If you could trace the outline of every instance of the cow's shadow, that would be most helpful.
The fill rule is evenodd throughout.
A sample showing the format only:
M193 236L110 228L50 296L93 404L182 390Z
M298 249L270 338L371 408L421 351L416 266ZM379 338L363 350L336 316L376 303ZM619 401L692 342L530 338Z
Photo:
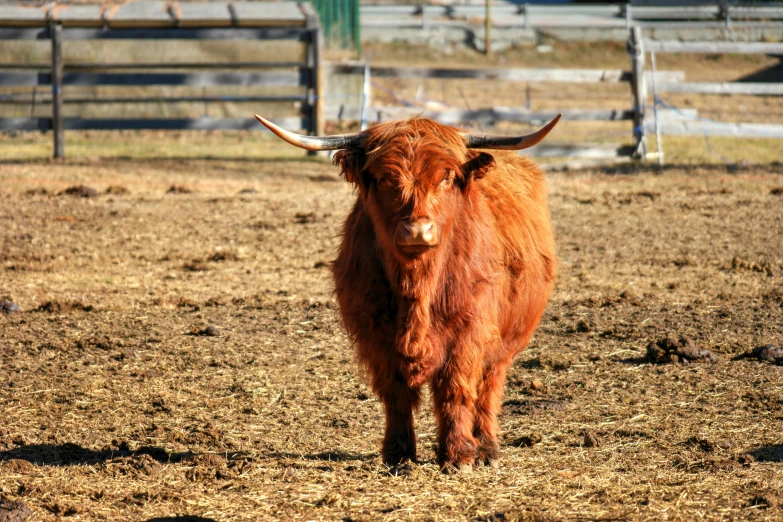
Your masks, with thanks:
M755 449L748 452L756 461L773 462L783 462L783 444L776 444L772 445L764 446Z
M629 357L621 359L617 359L616 362L623 364L637 366L648 364L649 362L646 356Z
M170 453L159 447L145 446L132 451L126 447L121 446L117 449L99 450L92 450L73 443L65 443L60 445L44 444L25 445L6 451L0 452L0 461L16 459L24 460L37 465L50 466L65 466L102 463L115 458L140 456L147 455L160 463L177 462L192 456L191 452Z
M146 520L146 522L217 522L215 519L197 516L187 515L178 515L171 517L158 517Z
M645 164L631 163L622 163L596 167L596 171L606 175L635 175L644 172L654 172L658 173L686 171L691 171L697 168L701 171L702 165L697 166L685 163L668 163L662 167L656 164L649 163ZM704 170L721 174L741 174L754 172L753 165L729 164L720 163L712 165L704 165ZM629 153L632 146L618 148L619 154L625 154ZM777 167L780 163L773 163Z
M300 459L314 461L334 462L357 461L371 461L380 455L377 453L354 453L337 450L316 453L304 454L285 452L269 452L264 456L274 459Z
M780 61L776 64L773 64L765 68L739 78L734 81L739 82L750 82L773 83L780 82L783 78L783 57L779 57Z
M192 451L168 453L164 448L149 446L144 446L132 451L125 445L120 445L119 449L92 450L73 443L65 443L60 445L44 444L25 445L6 451L0 452L0 461L16 460L24 460L36 465L49 466L64 466L101 463L117 458L132 457L147 455L160 463L175 463L196 456ZM315 453L299 453L274 451L263 454L263 457L279 460L284 459L332 462L360 461L365 462L374 460L378 457L378 453L354 453L338 450ZM246 455L235 453L229 456L233 459L240 458Z

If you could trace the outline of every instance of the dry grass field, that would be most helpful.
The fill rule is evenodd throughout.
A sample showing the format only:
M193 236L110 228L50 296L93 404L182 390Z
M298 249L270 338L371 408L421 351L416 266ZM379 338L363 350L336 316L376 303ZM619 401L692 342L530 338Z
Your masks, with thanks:
M2 137L5 159L0 162L0 302L0 428L0 500L22 501L33 511L30 520L175 520L298 520L781 520L783 510L783 361L737 358L763 344L783 345L783 168L778 164L742 167L718 165L669 167L664 170L637 167L550 173L548 187L561 264L557 286L541 327L510 373L501 417L502 461L499 469L479 468L471 475L444 475L435 463L433 415L427 402L417 417L420 463L395 476L381 464L378 450L383 428L382 409L356 365L333 300L328 266L354 194L326 161L280 156L262 139L251 159L183 159L193 152L173 138L155 145L169 158L12 160L13 152L37 146L37 137ZM653 364L645 359L648 343L685 336L715 360ZM203 150L242 147L230 133L204 139Z

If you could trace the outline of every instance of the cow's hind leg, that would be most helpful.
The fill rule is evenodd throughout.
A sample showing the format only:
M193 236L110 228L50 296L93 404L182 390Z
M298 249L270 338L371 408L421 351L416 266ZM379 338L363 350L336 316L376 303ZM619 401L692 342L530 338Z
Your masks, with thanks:
M394 466L408 461L417 462L416 436L414 426L413 412L418 408L420 397L420 390L409 388L400 374L396 374L381 388L376 390L380 396L383 403L386 419L386 426L382 446L382 456L385 465Z
M477 455L477 462L495 466L499 460L500 454L498 440L498 424L497 417L500 411L505 379L506 368L500 365L486 369L478 388L473 433L479 443Z

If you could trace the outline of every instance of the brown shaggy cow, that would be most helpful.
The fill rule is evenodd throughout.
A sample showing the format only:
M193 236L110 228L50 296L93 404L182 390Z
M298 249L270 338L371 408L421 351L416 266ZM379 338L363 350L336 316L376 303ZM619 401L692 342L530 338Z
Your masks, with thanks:
M423 118L380 124L360 134L318 138L290 134L258 116L259 120L288 142L310 150L341 149L333 159L359 194L345 225L341 244L332 270L341 314L347 331L356 342L359 361L368 369L372 388L384 404L386 423L381 455L387 465L417 460L413 413L418 408L424 383L431 386L438 427L438 463L468 471L474 463L495 463L499 456L497 416L500 409L506 371L513 359L526 346L540 320L554 283L557 262L542 172L532 161L510 152L484 152L475 148L522 149L540 141L556 123L557 119L535 134L520 138L503 138L468 134Z

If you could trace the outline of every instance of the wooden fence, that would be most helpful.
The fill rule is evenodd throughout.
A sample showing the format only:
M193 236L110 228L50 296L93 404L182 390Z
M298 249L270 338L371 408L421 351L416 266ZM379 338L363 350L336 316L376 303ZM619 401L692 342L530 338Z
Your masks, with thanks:
M633 0L624 4L620 3L587 5L581 4L539 4L524 1L498 3L492 7L491 22L494 27L517 27L530 29L575 27L630 28L634 26L653 27L664 27L675 24L681 27L755 27L783 22L783 9L778 5L762 2L739 4L730 0L695 1L691 0L649 1ZM449 5L434 5L412 2L407 5L362 5L361 10L362 25L368 27L401 28L463 25L483 18L486 12L483 4L463 5L453 2Z
M51 85L51 97L37 103L52 103L52 116L41 118L0 118L0 130L52 130L54 135L54 157L64 157L64 129L235 129L258 128L257 122L250 118L110 118L88 119L63 117L63 105L73 103L98 103L201 102L218 101L215 97L200 96L167 98L161 96L143 97L80 98L67 96L65 90L71 86L224 86L287 86L298 88L301 94L220 97L219 101L258 102L286 102L299 107L299 115L274 120L288 128L305 129L313 134L323 134L322 93L322 35L318 17L310 4L289 2L273 3L253 3L175 4L158 1L134 3L108 7L90 5L37 8L8 5L0 6L0 40L51 41L51 65L6 62L0 57L0 86L24 86ZM291 40L303 46L302 61L281 62L270 54L246 62L228 61L197 63L163 63L155 58L154 46L167 45L160 41L230 40ZM63 63L63 49L70 41L87 40L111 41L128 39L145 41L151 47L150 58L141 63ZM12 98L3 100L7 104L20 103Z
M657 93L740 94L762 96L783 96L783 77L779 83L725 82L721 83L709 82L695 82L683 83L660 81L660 76L655 67L655 53L764 54L783 56L783 43L690 42L641 40L636 58L643 71L646 54L650 54L652 74L650 83L653 87L653 109L661 105ZM655 154L662 165L663 161L662 135L713 136L726 136L744 138L776 138L783 139L783 124L772 124L713 121L696 117L686 117L674 120L661 121L656 118L643 118L640 140L641 146L646 149L645 133L656 133L658 150Z
M477 79L529 82L594 83L628 83L633 99L632 106L609 109L575 109L544 111L536 111L515 107L494 107L471 110L454 109L430 110L414 107L388 107L370 106L369 121L385 121L417 115L434 119L442 123L455 125L466 124L490 125L500 121L537 124L550 120L558 113L562 112L564 121L633 121L634 148L630 149L619 145L604 147L577 145L540 145L529 152L541 156L618 157L634 156L644 159L646 152L646 142L644 132L646 85L642 62L631 58L631 71L600 69L532 69L516 68L496 69L486 68L464 69L407 67L369 67L372 77L402 78ZM361 119L355 107L332 106L325 109L328 119ZM357 62L327 65L331 74L365 74L365 65ZM684 73L680 71L659 72L658 77L671 85L684 81ZM631 31L631 48L641 43L641 34L638 28Z
M575 109L544 111L510 107L494 107L472 110L450 108L435 110L418 107L392 106L370 106L369 121L385 121L418 115L454 125L475 123L488 126L500 121L539 124L562 112L564 121L632 121L633 148L618 146L608 152L605 147L563 146L540 145L533 152L538 155L579 156L585 157L628 156L643 159L657 156L647 152L647 134L656 131L661 134L783 138L783 125L748 123L728 123L700 120L694 109L679 110L657 118L648 111L648 94L654 85L658 93L743 94L774 96L783 95L783 83L705 82L684 82L685 74L681 71L647 71L646 54L657 52L748 53L783 55L783 44L761 43L651 41L643 39L641 27L632 27L629 33L628 47L630 59L630 71L593 69L493 69L489 68L463 69L411 67L368 67L373 77L393 78L482 79L528 82L609 83L626 82L630 87L632 106L613 109ZM363 117L356 106L326 106L327 119L359 120ZM327 65L331 74L365 75L365 63L351 62Z
M646 58L649 53L653 64L655 52L756 53L783 55L783 43L677 42L643 40L641 28L633 27L629 34L630 70L576 69L465 69L403 67L369 67L357 62L327 64L323 61L320 24L309 4L280 3L167 4L152 2L105 8L98 6L70 6L50 9L0 6L0 40L50 40L52 49L50 65L0 62L0 86L51 86L51 96L42 102L52 104L51 117L0 118L0 130L54 130L55 158L64 156L63 133L64 129L260 129L251 118L63 118L64 104L237 101L242 102L273 102L298 107L299 115L274 119L283 127L322 135L324 119L363 119L354 106L324 106L323 73L361 75L368 69L374 77L505 80L527 82L628 83L632 97L632 105L610 109L571 109L562 111L566 121L631 121L634 140L632 150L618 146L610 150L575 145L538 147L535 154L566 156L624 156L647 157L646 133L767 137L783 137L783 125L702 121L692 109L680 111L673 117L654 119L647 110L649 89L653 83L657 93L747 94L771 96L783 95L783 83L685 83L684 73L675 71L646 73ZM302 47L305 60L284 62L269 54L256 61L224 61L208 63L161 63L153 59L133 64L63 62L62 49L72 40L110 41L119 39L140 39L145 41L196 40L292 40ZM116 96L109 98L66 96L63 87L97 85L134 86L165 85L175 86L250 85L294 86L305 90L301 93L277 95L223 96ZM480 123L487 126L501 120L538 124L553 117L557 111L533 111L518 107L492 107L474 110L449 109L434 111L413 107L370 106L370 121L383 121L421 114L448 124ZM0 103L30 103L0 97Z

